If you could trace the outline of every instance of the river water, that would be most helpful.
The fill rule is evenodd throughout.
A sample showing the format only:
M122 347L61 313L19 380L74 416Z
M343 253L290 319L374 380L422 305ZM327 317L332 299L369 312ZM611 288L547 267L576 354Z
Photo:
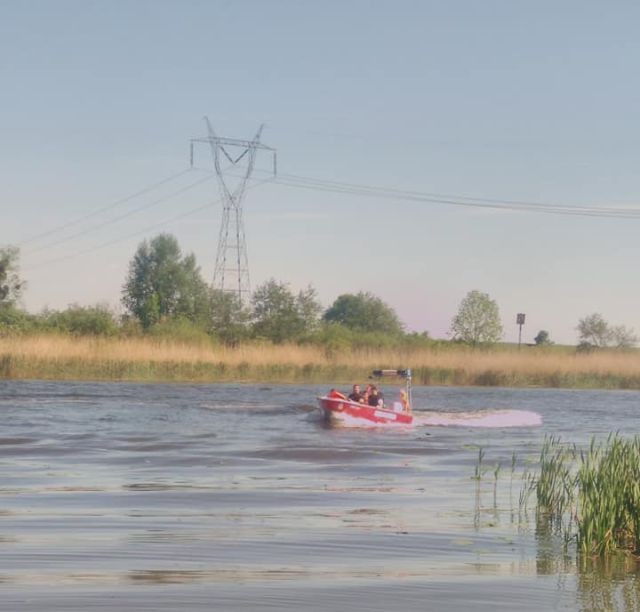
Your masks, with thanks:
M630 566L590 572L578 571L572 558L563 558L555 541L542 536L519 506L520 474L535 461L546 433L583 445L614 430L636 433L640 398L639 392L415 387L414 404L420 425L409 429L326 429L315 406L315 398L328 389L318 386L182 385L0 381L0 610L374 610L560 610L639 609L640 599L636 570ZM483 454L481 481L474 480L480 448Z

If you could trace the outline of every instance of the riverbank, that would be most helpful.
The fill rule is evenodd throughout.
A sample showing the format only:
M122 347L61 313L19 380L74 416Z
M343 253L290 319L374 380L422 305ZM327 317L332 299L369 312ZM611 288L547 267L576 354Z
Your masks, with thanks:
M559 348L524 347L519 351L514 347L475 350L458 345L428 349L369 349L328 351L316 346L248 344L235 347L213 346L207 343L191 344L143 338L129 339L113 339L43 335L30 337L0 338L0 379L83 380L169 382L247 382L348 384L355 380L364 380L374 368L413 368L415 385L491 386L640 389L640 352L601 352L582 354Z

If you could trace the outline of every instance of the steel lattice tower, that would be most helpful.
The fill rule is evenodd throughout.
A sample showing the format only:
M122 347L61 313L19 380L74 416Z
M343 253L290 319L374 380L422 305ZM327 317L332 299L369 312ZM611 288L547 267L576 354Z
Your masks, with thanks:
M256 155L259 149L271 152L273 159L273 171L274 177L276 172L276 150L259 142L264 125L260 126L252 141L218 137L214 131L209 119L205 117L208 133L208 137L191 139L191 163L193 167L194 143L208 143L210 147L223 205L223 209L213 279L214 288L237 294L240 301L246 301L250 295L250 282L242 203L248 184L254 169ZM230 169L241 168L241 176L233 175L237 182L234 188L230 188L228 179L231 175L222 166L225 160L230 163Z

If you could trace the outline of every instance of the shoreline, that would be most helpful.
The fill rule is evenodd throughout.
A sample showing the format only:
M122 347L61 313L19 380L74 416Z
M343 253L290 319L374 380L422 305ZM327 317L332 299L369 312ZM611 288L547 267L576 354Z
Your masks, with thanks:
M109 361L88 363L81 360L26 360L0 355L0 380L84 381L99 382L170 383L196 384L217 383L258 384L325 384L329 386L350 386L354 380L366 380L372 370L345 366L319 367L311 365L273 364L269 366L231 366L225 363L198 363L192 364L165 362ZM551 374L547 376L526 376L505 372L488 371L475 374L452 369L422 367L413 369L413 385L418 386L479 387L573 389L640 390L640 378L631 378L609 374L596 375L592 373L579 375Z
M147 338L121 339L56 336L35 336L18 338L0 338L0 380L57 380L179 383L256 383L349 385L355 380L365 380L374 368L412 368L414 385L433 386L464 386L521 388L640 389L640 353L607 352L584 354L570 352L566 349L513 351L509 349L475 350L462 346L416 350L396 348L370 349L347 348L332 352L317 346L250 344L230 347L174 342Z

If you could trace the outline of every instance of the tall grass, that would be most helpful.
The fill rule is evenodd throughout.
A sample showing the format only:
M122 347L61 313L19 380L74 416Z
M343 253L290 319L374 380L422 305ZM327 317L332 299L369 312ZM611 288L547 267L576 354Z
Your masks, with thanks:
M579 516L579 542L581 551L588 556L602 555L619 549L628 550L636 554L640 553L640 438L624 439L615 435L610 437L604 447L593 445L589 452L583 454L578 474L579 488L578 512Z
M603 558L621 550L640 555L640 437L626 438L614 433L604 443L599 445L593 440L589 448L578 453L575 448L569 447L553 436L546 439L540 454L539 473L534 480L537 499L536 514L539 524L544 521L563 537L566 542L575 539L580 555L584 560L595 557Z
M558 438L552 436L545 439L540 456L540 474L536 482L535 490L537 501L537 516L546 518L557 531L567 527L564 522L567 518L571 521L573 517L572 509L575 501L576 487L575 465L576 453L575 447L567 446Z
M568 350L528 348L520 351L502 347L490 351L473 349L454 344L429 348L345 348L339 351L328 351L319 346L288 344L278 345L249 343L233 347L215 345L206 340L188 343L156 338L102 338L41 335L16 338L0 338L0 378L86 378L110 380L177 380L194 381L227 380L346 383L367 376L372 368L411 367L417 384L627 388L640 388L640 353L619 353L609 352L577 354Z

